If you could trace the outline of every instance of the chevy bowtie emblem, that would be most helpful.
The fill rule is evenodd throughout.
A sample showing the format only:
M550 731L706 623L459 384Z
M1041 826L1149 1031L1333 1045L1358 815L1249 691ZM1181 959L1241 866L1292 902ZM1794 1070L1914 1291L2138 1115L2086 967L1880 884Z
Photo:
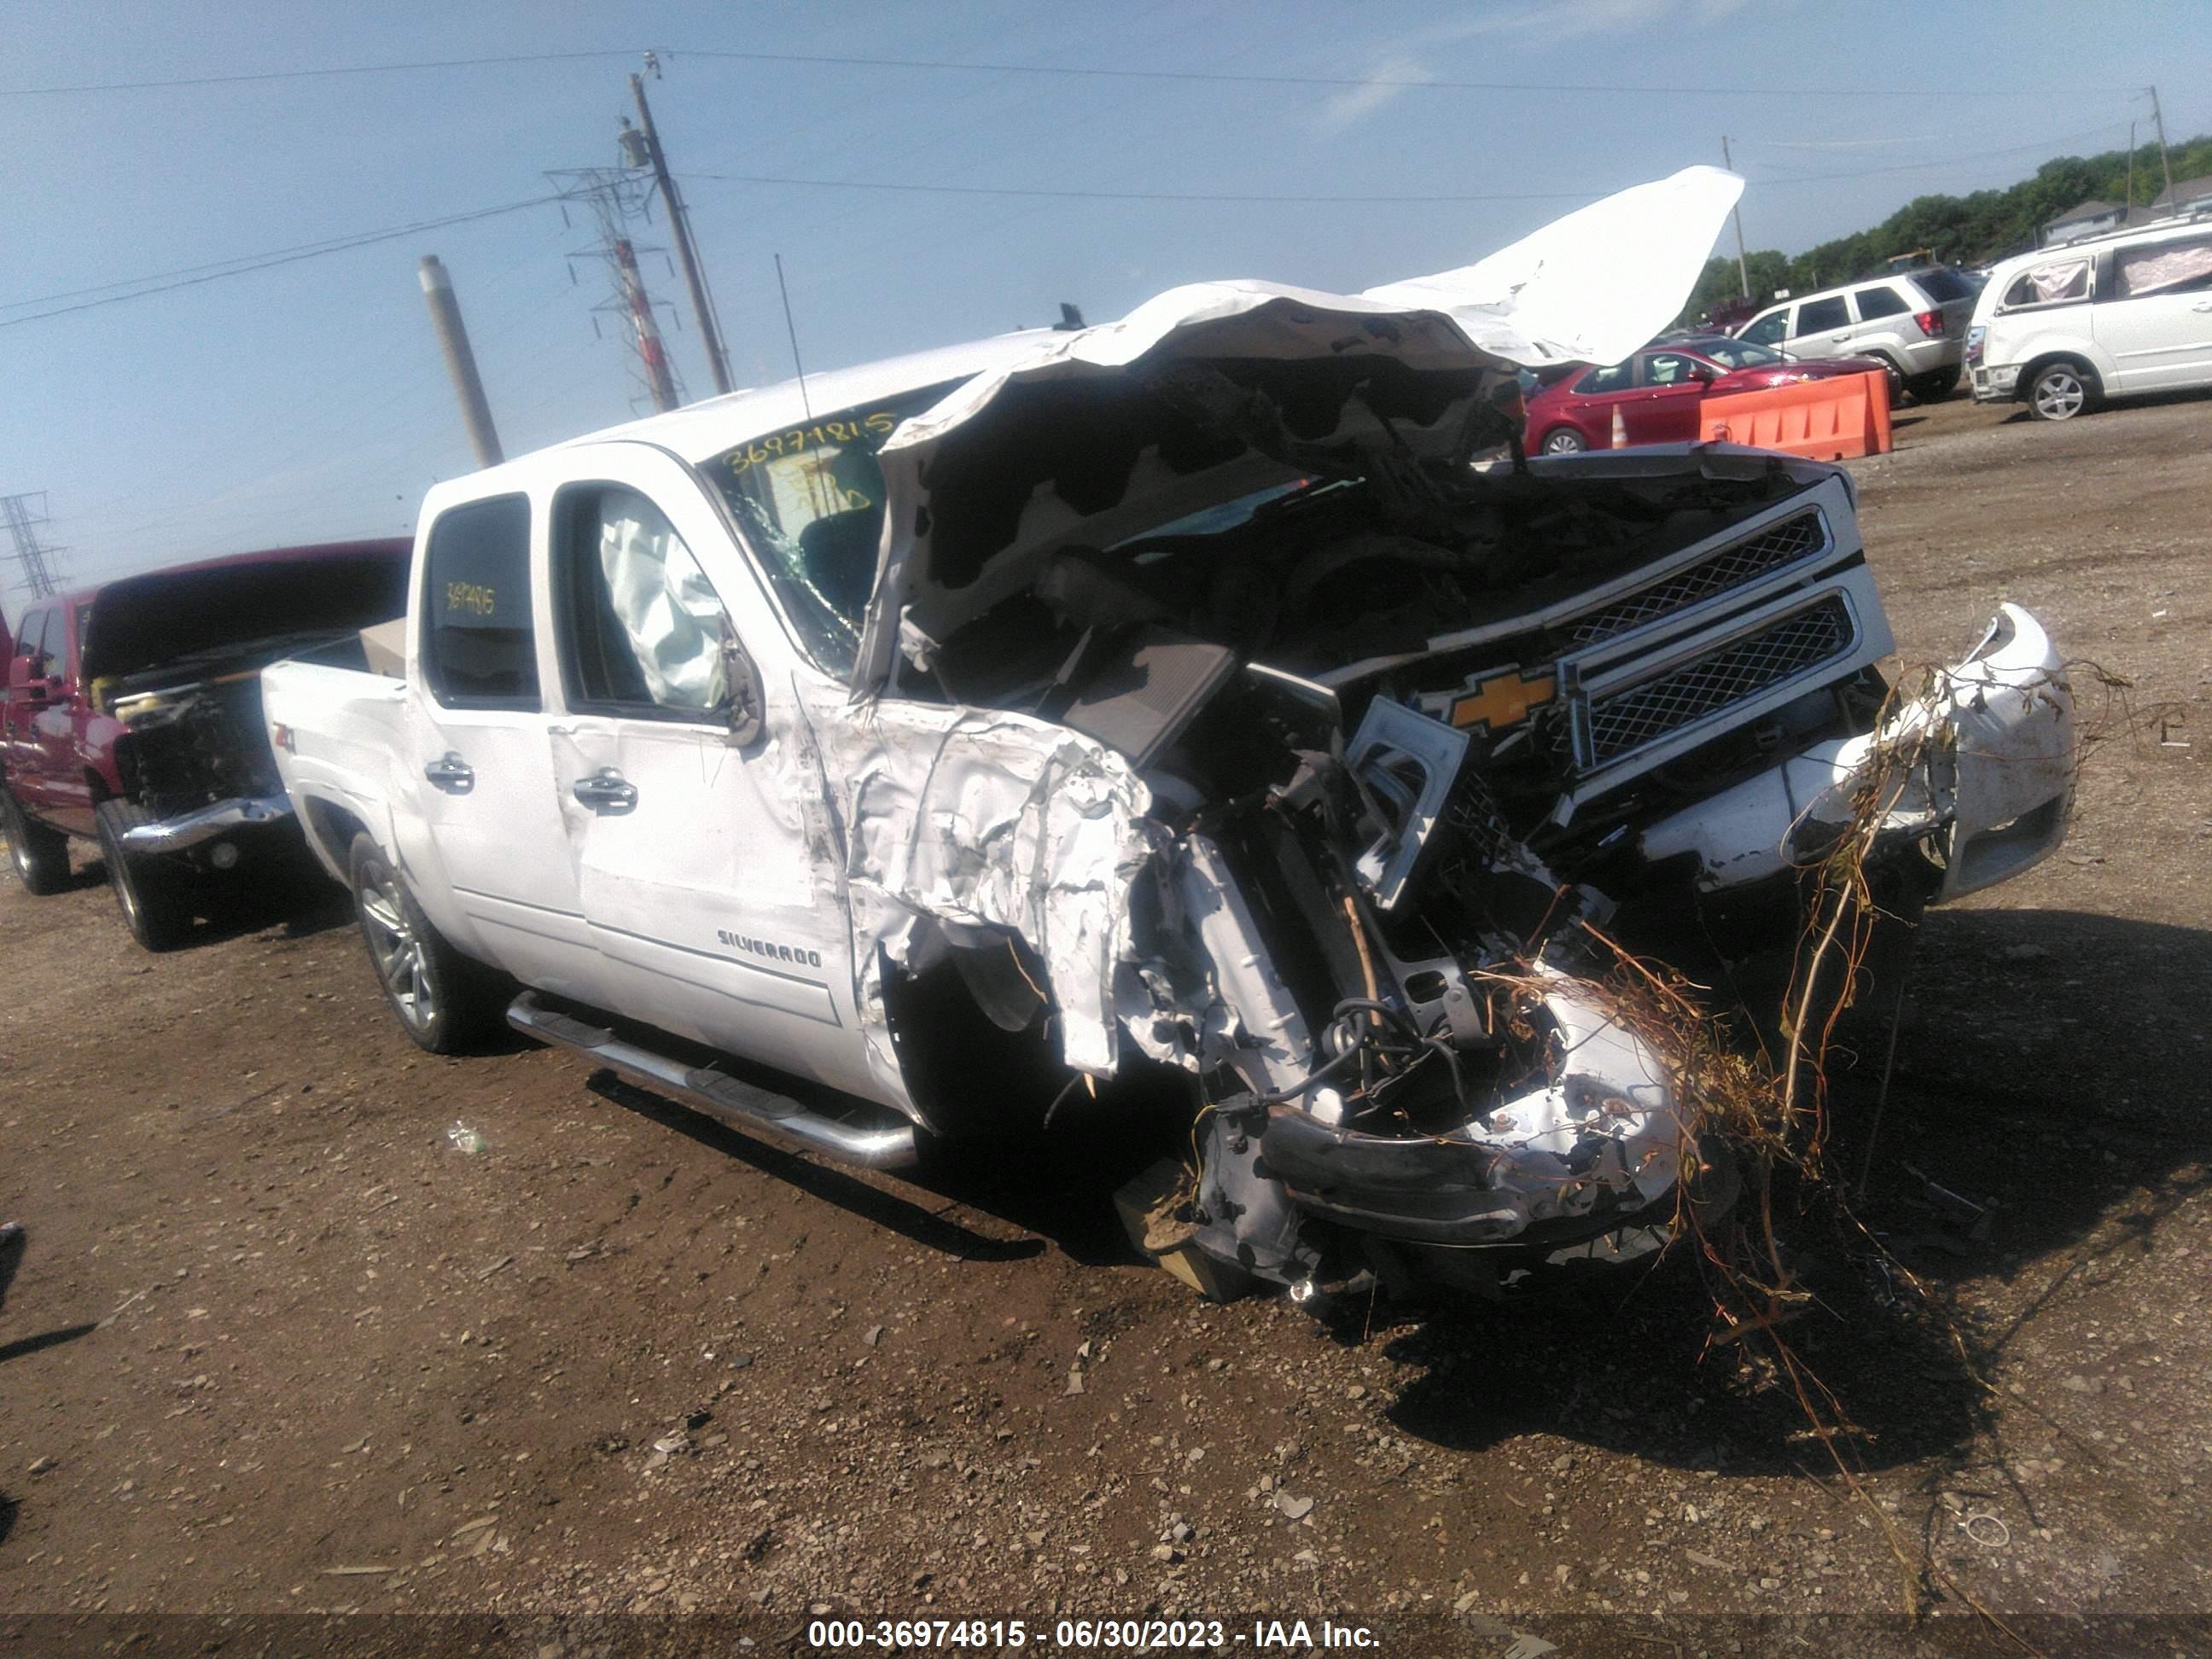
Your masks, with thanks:
M1534 708L1551 701L1555 694L1555 678L1548 674L1526 680L1515 670L1480 683L1472 691L1452 702L1449 711L1450 723L1460 729L1480 724L1497 731L1521 722Z

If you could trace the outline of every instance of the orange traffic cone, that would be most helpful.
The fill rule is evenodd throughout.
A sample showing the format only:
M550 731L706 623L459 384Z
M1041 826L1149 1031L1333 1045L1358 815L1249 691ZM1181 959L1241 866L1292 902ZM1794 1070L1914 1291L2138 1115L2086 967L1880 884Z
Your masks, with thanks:
M1621 410L1617 404L1613 412L1611 438L1611 447L1616 449L1629 447Z

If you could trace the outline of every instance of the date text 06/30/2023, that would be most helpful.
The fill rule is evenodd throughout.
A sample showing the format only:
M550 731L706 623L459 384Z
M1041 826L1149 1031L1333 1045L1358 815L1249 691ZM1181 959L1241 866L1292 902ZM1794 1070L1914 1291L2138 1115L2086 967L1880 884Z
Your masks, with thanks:
M928 1620L816 1619L807 1626L807 1644L817 1650L915 1651L957 1649L1000 1650L1031 1645L1075 1651L1159 1652L1329 1649L1372 1650L1380 1646L1378 1636L1364 1625L1325 1619L1316 1620L1257 1619L1233 1622L1217 1619L1061 1619L1049 1626L1007 1617Z

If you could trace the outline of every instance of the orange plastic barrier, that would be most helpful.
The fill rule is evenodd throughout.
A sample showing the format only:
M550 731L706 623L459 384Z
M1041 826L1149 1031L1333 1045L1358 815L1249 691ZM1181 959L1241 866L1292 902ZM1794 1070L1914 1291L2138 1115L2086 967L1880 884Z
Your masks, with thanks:
M1704 441L1736 443L1815 459L1835 460L1888 452L1893 447L1886 374L1877 372L1801 382L1762 391L1705 400L1700 411L1700 428Z

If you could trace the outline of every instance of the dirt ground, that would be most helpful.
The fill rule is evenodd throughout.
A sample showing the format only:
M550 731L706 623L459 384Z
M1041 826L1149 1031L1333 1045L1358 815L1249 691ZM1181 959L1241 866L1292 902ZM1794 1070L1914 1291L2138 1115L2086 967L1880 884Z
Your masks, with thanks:
M290 1651L325 1648L807 1650L812 1616L1023 1618L1039 1647L1062 1617L1220 1617L1228 1650L1267 1646L1250 1615L1368 1626L1390 1654L1711 1651L2016 1652L1964 1595L2045 1652L2212 1652L2212 400L2124 408L2055 428L1959 401L1901 416L1897 453L1856 465L1872 556L1907 660L1956 657L2003 597L2037 610L2067 651L2132 683L2111 694L2077 672L2085 717L2101 726L2063 852L2023 878L1928 919L1863 1214L1948 1305L1972 1357L1815 1215L1792 1222L1819 1301L1796 1340L1856 1426L1864 1494L1850 1492L1793 1404L1715 1351L1695 1280L1674 1270L1547 1298L1323 1328L1279 1300L1210 1306L1132 1256L1109 1213L1109 1190L1133 1156L1098 1125L1076 1125L1065 1153L927 1188L787 1155L599 1079L578 1058L530 1047L456 1061L419 1054L381 1004L342 898L150 957L130 945L91 860L73 892L43 901L0 885L0 1216L26 1229L0 1255L0 1628L33 1650ZM501 1615L499 1621L322 1622L302 1614L349 1611ZM1838 1087L1863 1109L1881 1061L1881 1029ZM1899 1620L1923 1546L1933 1624ZM88 1614L289 1615L134 1625Z

